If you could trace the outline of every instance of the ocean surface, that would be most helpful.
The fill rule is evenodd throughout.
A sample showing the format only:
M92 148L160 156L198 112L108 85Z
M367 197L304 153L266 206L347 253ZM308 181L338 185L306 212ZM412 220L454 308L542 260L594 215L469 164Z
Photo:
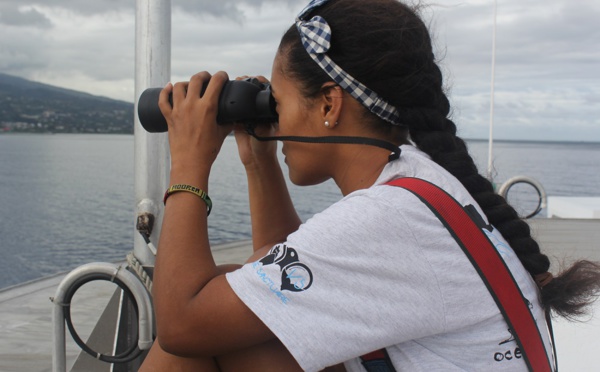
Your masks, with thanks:
M130 135L0 135L0 267L0 288L6 287L71 269L88 262L101 261L113 262L123 260L132 249L135 223L134 200L134 138ZM494 181L499 185L509 178L518 175L530 176L542 184L549 196L600 196L600 143L520 142L508 142L496 141L494 145ZM210 193L215 206L209 220L209 232L212 245L250 238L250 229L245 174L238 157L234 138L228 137L211 174ZM334 183L328 182L318 186L302 188L290 184L290 190L301 218L305 220L342 197ZM526 185L518 185L510 190L509 201L525 206L524 215L537 205L537 194ZM488 141L469 141L469 148L483 174L487 172ZM537 218L544 218L546 213L543 209Z

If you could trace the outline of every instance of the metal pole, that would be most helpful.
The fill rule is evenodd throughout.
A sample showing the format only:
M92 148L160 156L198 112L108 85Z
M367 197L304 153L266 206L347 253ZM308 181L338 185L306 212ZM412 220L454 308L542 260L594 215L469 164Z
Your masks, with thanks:
M161 87L170 81L171 39L171 0L136 0L135 77L135 125L134 129L135 139L135 192L137 223L134 241L134 256L144 265L154 265L154 255L149 249L143 237L137 231L141 220L150 225L150 241L156 245L159 237L162 221L162 197L168 185L170 162L167 134L149 134L142 128L137 115L137 102L139 97L144 90L151 87Z
M492 181L493 157L493 135L494 113L494 106L495 84L495 72L496 50L496 39L497 17L497 0L494 0L494 8L493 29L492 56L491 86L490 109L489 139L488 148L488 161L487 176L490 181Z

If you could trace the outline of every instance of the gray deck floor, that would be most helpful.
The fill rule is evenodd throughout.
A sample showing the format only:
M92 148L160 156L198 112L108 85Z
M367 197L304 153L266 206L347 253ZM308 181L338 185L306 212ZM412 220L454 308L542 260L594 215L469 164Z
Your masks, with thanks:
M0 372L32 371L51 371L52 359L52 304L50 300L64 275L60 274L0 291ZM531 221L532 232L537 238L545 252L551 256L554 264L585 258L600 262L600 220L576 220L540 219ZM555 322L555 331L557 338L559 364L563 371L598 371L597 365L593 365L593 355L600 353L600 302L595 305L596 317L589 322L581 324L573 324L562 321ZM80 302L89 306L73 307L73 316L75 324L93 323L90 319L96 319L100 316L98 310L104 306L97 301L106 303L115 287L108 286L88 291L88 298L81 298ZM244 241L215 247L214 254L217 263L243 263L251 252L250 241ZM68 365L72 365L80 351L67 333L67 355ZM85 334L86 330L83 326L80 331Z
M55 295L56 288L65 274L61 274L54 276L34 281L0 291L0 372L31 372L52 371L52 347L53 333L52 320L52 309L53 305L49 299ZM80 289L73 298L72 307L72 316L75 327L82 337L89 333L114 291L115 287L107 282L85 284L92 287L87 290ZM218 246L213 249L216 264L233 263L243 263L250 255L252 250L250 241L243 241ZM72 366L80 351L67 332L67 366Z

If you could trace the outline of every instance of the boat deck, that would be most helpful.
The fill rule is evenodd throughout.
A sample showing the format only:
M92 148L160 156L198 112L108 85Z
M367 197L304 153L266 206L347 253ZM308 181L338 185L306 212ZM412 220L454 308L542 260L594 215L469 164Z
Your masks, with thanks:
M32 371L52 371L52 304L49 299L55 294L56 288L65 274L61 274L8 288L0 291L0 372ZM533 234L539 241L543 249L551 258L554 264L570 262L577 259L585 259L600 261L600 220L535 219L530 221ZM600 352L600 301L595 304L596 317L587 323L569 323L562 320L554 322L555 333L557 340L558 358L561 369L567 371L598 371L591 357ZM76 293L82 297L72 300L86 305L79 307L73 306L73 318L78 331L83 335L91 330L88 324L94 324L101 314L96 310L103 307L99 301L105 304L115 288L110 285ZM251 252L251 241L243 241L219 246L213 249L216 262L220 264L227 263L243 263ZM67 366L72 366L77 358L80 350L67 334Z
M53 305L49 298L54 296L58 285L67 273L62 273L54 276L37 280L0 290L0 372L44 372L52 370L53 334L52 313ZM115 290L115 286L106 282L85 284L87 290L79 290L72 302L72 316L75 327L82 337L89 334ZM243 263L251 254L251 240L220 245L213 248L213 253L217 264L234 263ZM67 331L67 366L71 369L81 351Z

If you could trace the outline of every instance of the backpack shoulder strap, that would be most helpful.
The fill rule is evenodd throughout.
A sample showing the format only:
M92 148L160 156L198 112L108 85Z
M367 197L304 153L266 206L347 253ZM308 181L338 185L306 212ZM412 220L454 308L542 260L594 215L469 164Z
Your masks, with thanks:
M401 187L409 191L419 198L438 218L451 234L474 266L496 303L513 333L530 371L552 372L552 367L538 328L521 291L501 256L482 229L482 220L480 216L475 216L473 206L464 207L451 196L439 187L425 180L407 177L394 180L386 184Z
M367 372L396 372L386 349L384 348L364 355L360 357L363 366Z

